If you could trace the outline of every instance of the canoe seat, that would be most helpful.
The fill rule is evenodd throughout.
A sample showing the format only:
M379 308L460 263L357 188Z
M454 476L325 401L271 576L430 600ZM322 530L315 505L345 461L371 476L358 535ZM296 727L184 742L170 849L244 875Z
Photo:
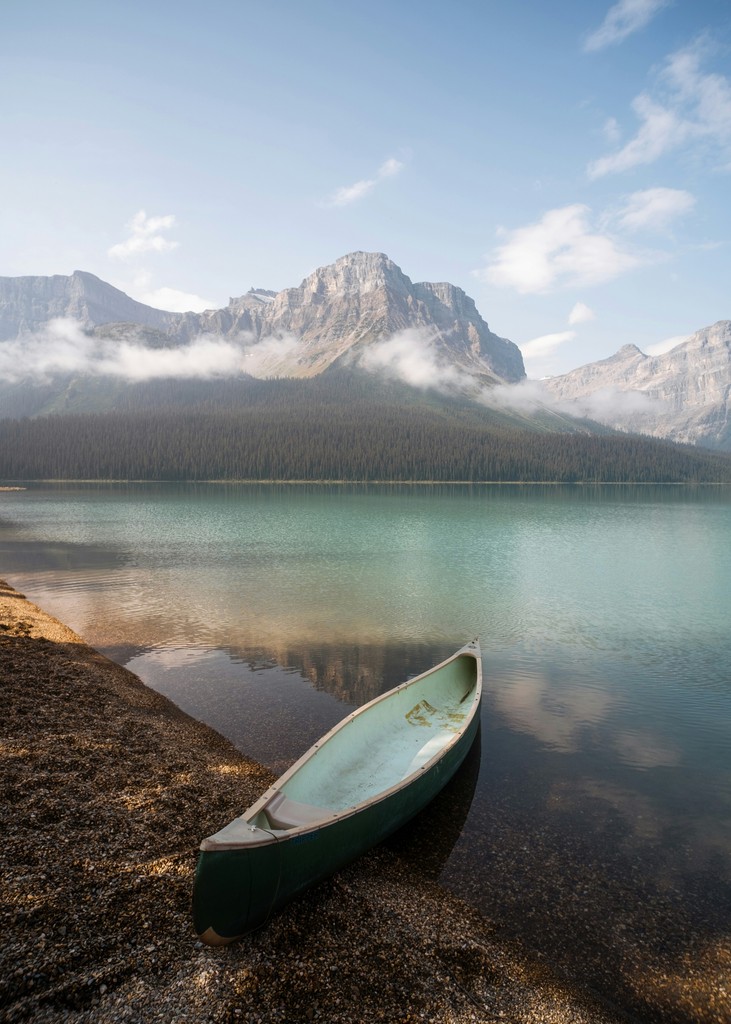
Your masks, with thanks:
M292 800L279 791L267 803L263 809L273 829L288 829L316 823L322 821L332 813L324 808Z

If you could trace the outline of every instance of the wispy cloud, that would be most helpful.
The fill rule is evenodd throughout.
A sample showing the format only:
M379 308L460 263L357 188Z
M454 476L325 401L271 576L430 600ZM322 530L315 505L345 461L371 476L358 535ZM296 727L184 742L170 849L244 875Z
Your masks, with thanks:
M666 229L674 219L691 211L696 203L695 197L685 190L657 187L635 192L623 198L619 205L596 214L586 205L576 204L547 211L536 223L511 230L500 229L497 234L505 240L489 255L487 267L475 272L476 276L497 287L511 288L523 294L540 294L566 287L595 285L607 282L628 271L667 258L663 251L639 248L635 236L640 232L656 232ZM571 325L594 317L592 313L582 302L573 308L569 321Z
M584 303L579 300L573 307L569 314L568 321L569 325L575 325L596 319L596 315L594 311Z
M472 378L440 354L437 345L439 334L436 330L410 328L399 332L379 342L369 345L360 357L358 364L364 369L385 374L419 388L435 388L441 390L445 388L463 386L472 383Z
M547 292L557 287L591 285L607 281L637 266L642 260L604 228L593 226L591 209L580 203L548 211L537 223L502 233L505 239L492 256L487 267L476 274L495 286L512 288L523 294Z
M693 144L702 144L720 154L726 170L731 149L731 80L722 74L705 72L701 67L712 49L707 40L702 38L669 56L658 76L654 93L643 92L632 101L632 108L640 123L635 135L620 149L589 164L588 173L592 179L653 163L668 153Z
M689 340L692 335L680 335L667 338L651 346L647 347L646 354L653 356L659 356L668 352Z
M489 407L513 410L520 413L529 414L551 406L552 398L545 390L542 382L534 379L526 379L515 384L498 385L492 388L484 390L480 397L480 401Z
M577 337L577 332L573 329L544 334L519 345L527 373L530 378L539 379L555 372L555 362L554 357L560 348ZM525 393L519 395L521 404L525 402ZM508 395L513 393L509 391Z
M525 359L529 360L539 357L544 357L552 353L559 347L568 341L573 340L576 336L576 332L572 330L567 331L552 333L540 336L529 341L521 346L521 351Z
M109 256L116 259L126 260L139 254L149 252L165 252L177 248L179 243L165 237L163 233L172 228L175 223L175 215L155 216L148 216L144 210L139 210L126 226L129 233L125 240L111 247L108 251Z
M616 118L610 117L605 122L602 129L605 139L608 144L613 146L618 145L621 138L621 129Z
M616 426L626 425L629 418L636 429L641 428L646 421L665 409L665 404L643 392L633 391L622 391L615 387L603 388L577 399L562 398L560 394L561 377L547 380L526 380L516 384L508 384L485 390L480 398L484 404L528 414L541 410L578 418L586 418ZM560 391L552 390L556 384Z
M201 312L207 309L215 308L215 301L182 290L166 286L148 289L134 296L140 301L155 308L172 312Z
M389 158L379 168L376 174L371 178L358 181L351 185L341 187L334 192L326 202L326 205L340 207L349 205L361 199L371 192L383 181L398 174L404 167L404 163L394 158Z
M584 50L588 52L596 51L621 42L634 33L646 26L659 11L668 5L669 0L621 0L609 9L602 24L585 39Z
M174 312L201 312L207 309L215 308L216 304L213 300L169 286L154 286L152 273L142 270L134 275L132 283L119 282L116 286L137 300L158 309Z
M695 197L687 191L662 187L657 187L632 193L626 200L618 215L618 222L620 226L631 231L642 230L656 230L665 228L675 218L691 211L696 203Z
M249 334L243 333L232 339L203 334L185 344L168 347L150 347L132 328L121 340L85 331L79 321L60 318L49 322L42 331L0 344L0 380L11 382L26 380L45 382L59 376L72 375L116 377L129 382L138 382L159 379L211 379L236 376L245 373L257 377L275 376L295 361L301 343L292 336L268 337L257 341Z
M555 372L555 354L567 343L576 339L578 331L572 328L595 319L597 315L584 302L576 302L568 315L568 323L572 329L547 333L520 344L526 370L530 378L542 378ZM513 399L514 390L510 386L503 397L505 405L512 401L523 408L531 403L538 404L546 399L540 391L518 391L517 397Z
M158 378L207 378L230 375L242 369L242 345L219 338L201 336L185 345L168 348L152 348L145 345L133 331L121 340L101 337L86 332L78 322L70 319L51 320L43 331L0 345L0 380L15 381L25 379L48 380L58 375L73 374L120 377L132 381L148 380Z
M632 418L638 427L645 417L652 417L667 407L665 402L642 391L630 390L626 391L614 386L608 386L596 390L579 398L562 399L555 395L546 395L546 406L569 415L588 418L611 425L618 426L625 424L628 418ZM542 382L548 390L551 386L551 381Z

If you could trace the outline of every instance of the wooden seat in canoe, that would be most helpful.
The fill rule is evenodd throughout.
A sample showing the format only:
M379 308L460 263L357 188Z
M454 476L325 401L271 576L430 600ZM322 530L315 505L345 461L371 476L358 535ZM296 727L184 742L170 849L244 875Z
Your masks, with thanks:
M268 801L263 810L273 829L289 829L315 823L326 819L333 814L328 809L292 800L279 791Z

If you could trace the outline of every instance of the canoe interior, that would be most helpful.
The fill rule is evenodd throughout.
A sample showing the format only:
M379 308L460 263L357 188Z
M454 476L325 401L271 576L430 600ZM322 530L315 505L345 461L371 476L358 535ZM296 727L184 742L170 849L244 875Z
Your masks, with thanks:
M276 799L258 813L252 823L264 828L295 827L327 814L348 810L392 788L425 766L456 740L474 710L478 681L477 660L470 654L464 654L384 695L364 707L331 732L281 779L276 788L287 802ZM291 827L287 815L288 805L293 808Z
M196 872L193 903L196 932L209 945L223 945L265 924L288 901L366 851L413 817L441 790L461 764L478 731L481 694L481 662L478 642L473 641L440 665L373 700L344 719L299 759L254 805L215 834L203 840Z

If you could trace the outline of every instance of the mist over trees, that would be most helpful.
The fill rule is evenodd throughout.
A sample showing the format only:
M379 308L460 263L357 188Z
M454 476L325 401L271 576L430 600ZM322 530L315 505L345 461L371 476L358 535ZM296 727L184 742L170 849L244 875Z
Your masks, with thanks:
M301 385L276 389L276 401L267 387L246 405L169 408L0 420L0 478L6 481L49 479L180 481L217 480L470 481L645 483L688 482L731 482L730 457L629 434L594 435L587 432L556 432L539 426L526 430L485 411L429 402L407 404L344 392L338 396Z

